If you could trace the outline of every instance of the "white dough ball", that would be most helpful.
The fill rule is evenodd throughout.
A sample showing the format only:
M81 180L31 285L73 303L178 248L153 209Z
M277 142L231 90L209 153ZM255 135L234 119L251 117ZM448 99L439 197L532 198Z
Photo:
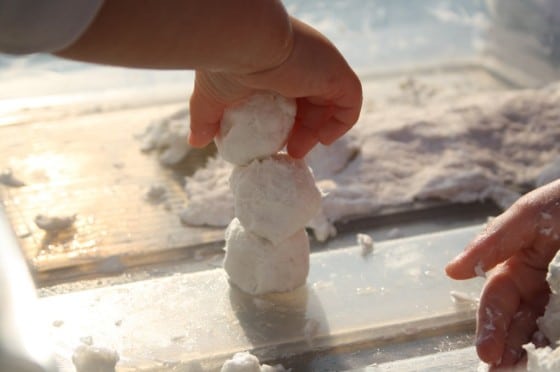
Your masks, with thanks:
M228 227L225 234L226 244L226 253L224 263L224 268L232 282L245 292L255 295L273 292L283 292L292 290L304 284L309 271L309 240L305 229L301 228L293 235L276 246L269 241L258 236L246 230L237 218L234 218Z
M303 160L294 159L285 154L278 154L267 158L253 161L249 165L235 168L230 178L230 184L234 197L234 204L235 214L246 229L277 244L292 235L307 224L318 212L321 206L321 194L316 185L312 173Z
M288 99L274 93L262 93L251 96L246 102L226 109L220 124L220 130L215 140L218 151L225 160L237 165L245 165L254 159L268 156L277 153L284 145L293 126L296 112L296 105L294 99Z

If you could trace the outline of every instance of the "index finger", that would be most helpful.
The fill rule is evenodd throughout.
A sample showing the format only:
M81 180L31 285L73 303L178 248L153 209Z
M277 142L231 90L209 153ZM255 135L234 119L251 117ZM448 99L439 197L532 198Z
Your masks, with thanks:
M519 251L532 246L537 228L539 209L527 202L527 197L522 197L513 206L489 223L484 232L478 235L467 247L464 252L451 261L445 268L447 275L455 279L467 279L476 276L479 270L486 272L507 259Z
M560 240L560 179L530 192L519 199L505 212L489 224L485 231L478 236L464 251L447 265L446 271L449 276L455 279L467 279L476 275L475 269L479 268L483 271L487 271L519 252L524 250L526 262L534 267L545 268L548 264L558 249L558 244Z

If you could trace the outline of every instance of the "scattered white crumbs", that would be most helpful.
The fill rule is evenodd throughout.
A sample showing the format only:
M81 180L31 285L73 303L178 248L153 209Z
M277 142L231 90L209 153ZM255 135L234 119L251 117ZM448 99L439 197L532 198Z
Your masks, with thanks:
M374 243L373 238L369 235L361 233L356 234L356 239L358 244L361 248L361 253L363 257L372 253L374 248Z
M48 232L56 232L64 230L70 228L74 223L76 219L76 215L58 216L53 216L38 214L34 220L35 224L40 228Z
M12 171L10 168L6 168L0 172L0 183L10 187L20 187L25 186L25 183L19 179L14 176Z

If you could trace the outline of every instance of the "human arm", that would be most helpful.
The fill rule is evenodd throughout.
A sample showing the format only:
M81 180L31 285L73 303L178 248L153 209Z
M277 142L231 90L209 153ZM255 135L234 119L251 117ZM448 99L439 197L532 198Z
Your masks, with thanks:
M479 357L485 362L502 366L510 366L518 362L522 356L521 345L531 341L532 334L537 330L536 320L543 312L549 296L549 288L545 279L548 265L560 247L560 179L524 195L510 208L491 222L483 233L478 236L462 253L447 265L446 271L449 276L455 279L467 279L476 276L475 267L479 266L485 271L492 269L482 292L477 316L476 345Z
M342 56L326 38L310 27L288 16L280 1L272 0L237 0L233 1L207 0L174 1L142 0L107 0L90 27L73 45L56 53L63 57L92 62L133 67L188 69L196 69L196 80L191 102L191 145L202 146L208 144L218 132L220 119L225 108L260 90L269 90L297 99L298 108L294 128L288 141L288 150L294 157L302 157L318 142L330 144L349 129L358 119L362 99L360 82Z

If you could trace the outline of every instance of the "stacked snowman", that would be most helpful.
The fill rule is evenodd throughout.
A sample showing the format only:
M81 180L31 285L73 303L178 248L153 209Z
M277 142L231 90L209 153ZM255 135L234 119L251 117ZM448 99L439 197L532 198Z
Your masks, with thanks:
M223 159L236 165L229 180L234 199L235 217L230 223L225 234L226 241L224 267L232 283L247 293L258 294L289 291L304 284L309 270L309 242L305 228L306 223L317 214L321 204L321 195L315 184L312 173L303 160L295 159L284 153L277 153L283 148L293 126L296 112L296 105L294 101L272 93L262 93L253 96L241 104L227 109L221 121L220 131L215 140L219 152Z

